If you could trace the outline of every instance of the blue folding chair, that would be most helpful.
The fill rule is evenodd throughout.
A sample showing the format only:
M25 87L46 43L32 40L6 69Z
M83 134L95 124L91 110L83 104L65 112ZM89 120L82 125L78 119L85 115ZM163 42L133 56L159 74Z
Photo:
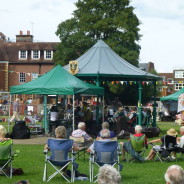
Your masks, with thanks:
M119 157L121 154L120 149L119 151L119 146L117 141L107 141L109 142L103 141L95 141L94 144L94 152L90 154L89 164L90 176L90 182L92 182L95 180L96 183L98 174L94 176L94 166L96 165L99 167L104 166L102 165L107 164L115 167L117 164L118 168L117 168L119 172L121 171L123 166L119 163Z
M48 146L50 150L51 155L49 157L47 151L44 151L45 155L45 165L44 170L43 181L49 181L55 176L58 174L60 174L68 183L74 182L75 173L74 169L75 165L74 161L75 159L72 154L70 158L68 155L70 150L72 150L73 144L73 140L67 139L48 139ZM71 165L71 179L67 178L63 172L63 171L70 163ZM56 170L53 174L48 177L47 176L47 165L49 164Z

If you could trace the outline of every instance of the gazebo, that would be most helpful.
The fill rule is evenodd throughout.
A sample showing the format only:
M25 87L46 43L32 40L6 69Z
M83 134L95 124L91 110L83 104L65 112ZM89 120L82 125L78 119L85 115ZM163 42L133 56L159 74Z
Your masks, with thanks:
M141 124L142 114L141 116L142 106L141 108L142 100L142 81L153 81L154 89L154 102L153 115L154 113L153 120L153 126L156 126L156 81L161 79L160 78L160 77L156 75L151 74L140 69L132 65L116 54L104 41L100 40L98 42L79 58L75 60L78 61L78 72L74 75L77 77L83 80L92 80L96 81L96 85L99 86L101 81L122 81L126 80L131 81L137 81L139 85L139 99L138 103L139 113L139 119L138 123ZM70 65L66 65L64 68L68 71L70 69Z
M57 66L39 78L27 83L20 85L16 86L12 86L10 89L10 94L37 94L44 95L44 127L47 132L48 128L46 115L47 113L47 107L46 109L47 101L47 95L73 95L73 131L74 129L74 95L77 94L85 94L102 95L104 94L104 90L102 87L98 87L88 83L84 82L76 77L72 75L64 69L59 65L57 65Z

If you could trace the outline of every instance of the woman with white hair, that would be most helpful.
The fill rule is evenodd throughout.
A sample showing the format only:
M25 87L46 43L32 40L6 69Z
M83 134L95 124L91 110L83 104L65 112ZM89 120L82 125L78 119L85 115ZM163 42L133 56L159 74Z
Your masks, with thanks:
M121 182L121 176L119 172L118 173L117 169L110 165L106 165L106 163L104 166L100 167L99 171L98 180L97 178L98 184L120 184Z
M0 125L0 141L2 141L10 139L11 138L5 138L6 134L6 130L4 126L2 125Z
M183 184L184 182L184 171L180 166L176 165L173 165L169 166L164 176L166 181L166 184Z

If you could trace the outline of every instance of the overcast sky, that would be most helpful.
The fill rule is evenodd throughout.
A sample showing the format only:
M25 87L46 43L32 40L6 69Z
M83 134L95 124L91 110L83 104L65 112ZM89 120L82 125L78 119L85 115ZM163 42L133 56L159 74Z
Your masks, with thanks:
M184 0L132 0L132 4L135 8L135 12L141 22L140 33L142 36L140 43L141 46L140 63L146 63L150 61L155 64L155 69L160 73L168 73L173 71L173 69L184 69ZM60 41L58 37L55 34L57 27L60 22L70 18L75 7L74 3L78 0L1 0L0 11L0 32L4 33L10 40L15 41L15 35L19 34L21 29L25 34L29 29L34 36L34 41Z

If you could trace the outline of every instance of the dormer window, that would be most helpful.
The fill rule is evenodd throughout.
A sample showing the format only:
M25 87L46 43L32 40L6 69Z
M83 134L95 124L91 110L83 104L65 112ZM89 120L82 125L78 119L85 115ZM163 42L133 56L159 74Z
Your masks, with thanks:
M27 59L27 51L25 50L20 50L19 53L19 59Z
M51 50L48 50L44 51L44 59L53 59L53 51Z
M184 78L184 71L175 71L175 78Z
M31 53L31 58L34 59L40 59L40 51L38 50L33 50Z

